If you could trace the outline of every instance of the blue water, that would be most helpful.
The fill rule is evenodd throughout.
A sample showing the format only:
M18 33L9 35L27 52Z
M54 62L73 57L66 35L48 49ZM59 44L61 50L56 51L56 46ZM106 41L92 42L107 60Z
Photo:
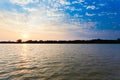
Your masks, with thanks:
M120 80L120 44L0 44L0 80Z

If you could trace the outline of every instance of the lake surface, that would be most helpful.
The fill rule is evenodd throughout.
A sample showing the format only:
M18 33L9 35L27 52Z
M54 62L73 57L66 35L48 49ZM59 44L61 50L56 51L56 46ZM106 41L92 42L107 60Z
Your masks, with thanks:
M120 80L120 44L0 44L0 80Z

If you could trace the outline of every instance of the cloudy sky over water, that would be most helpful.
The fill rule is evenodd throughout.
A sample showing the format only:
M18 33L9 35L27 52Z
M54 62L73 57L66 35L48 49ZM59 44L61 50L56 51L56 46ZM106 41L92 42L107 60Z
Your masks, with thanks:
M15 40L19 38L24 39L24 38L31 39L54 40L79 39L93 39L97 38L106 39L115 39L120 38L120 0L0 0L0 40Z

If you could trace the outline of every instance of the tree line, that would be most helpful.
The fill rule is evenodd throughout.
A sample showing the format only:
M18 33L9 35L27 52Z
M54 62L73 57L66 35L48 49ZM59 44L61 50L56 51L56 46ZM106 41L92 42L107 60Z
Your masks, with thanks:
M53 44L58 43L62 44L69 43L78 44L79 43L83 44L81 43L120 43L120 38L116 40L109 40L99 39L85 40L32 40L22 41L22 39L19 39L15 41L0 41L0 43L49 43Z

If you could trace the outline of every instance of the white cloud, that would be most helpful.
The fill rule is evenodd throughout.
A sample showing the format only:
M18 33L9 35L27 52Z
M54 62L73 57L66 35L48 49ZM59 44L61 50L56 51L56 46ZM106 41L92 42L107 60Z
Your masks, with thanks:
M102 12L98 14L98 16L102 16L107 15L117 15L119 13L113 12ZM113 16L109 16L111 17Z
M79 0L79 2L84 2L84 0Z
M76 4L80 2L77 1L73 1L72 4Z
M72 11L75 11L76 8L74 7L70 7L68 8Z
M72 11L82 11L82 9L80 8L78 8L67 6L64 8Z
M23 7L23 9L29 12L34 12L38 10L38 9L35 8Z
M108 12L105 14L110 15L117 15L117 13L115 12Z
M23 26L26 24L27 20L26 16L25 15L21 13L22 14L18 13L14 12L15 13L7 12L0 12L0 19L1 17L0 24L6 26L8 27L6 28L11 28L12 27L17 29L17 27L18 27L23 29L22 25Z
M51 36L51 35L55 37L51 38L51 37L48 39L56 39L54 38L61 39L73 39L78 38L76 34L79 33L79 34L83 34L84 35L84 34L88 35L84 32L86 32L86 30L92 27L95 27L96 25L96 23L92 22L88 22L80 23L78 26L78 22L77 24L76 20L73 20L73 22L69 23L62 22L62 18L63 20L65 15L61 14L58 14L54 12L51 10L47 11L47 12L44 10L38 10L35 12L31 12L26 16L25 14L14 12L0 12L0 26L2 26L1 28L7 29L11 31L15 31L16 33L20 33L27 32L38 35L39 34L41 34L42 40L45 37ZM85 37L83 36L82 36L83 39ZM78 16L77 14L76 16ZM81 38L80 36L79 38ZM45 36L42 36L43 35Z
M77 1L72 1L72 4L80 4L86 1L82 0L79 0Z
M86 10L87 9L95 9L96 7L92 5L93 6L87 6Z
M88 29L92 27L95 28L98 23L96 22L86 22L82 25L84 25L84 27Z
M86 16L93 16L97 14L91 14L87 12L86 11Z
M33 30L36 31L34 30L38 31L38 30L43 28L44 29L45 29L44 25L45 26L49 29L46 30L51 30L51 26L55 26L52 24L56 23L54 24L59 24L63 18L64 16L64 14L60 13L55 13L54 11L50 10L46 10L42 9L44 10L40 9L40 11L38 8L38 10L30 8L24 8L25 10L30 11L29 14L25 15L27 14L15 12L10 12L6 11L4 12L0 12L0 19L1 17L0 22L0 24L3 28L4 25L4 27L9 29L13 29L17 31L26 31L24 30L29 31Z
M38 0L10 0L11 3L23 6L28 4L31 3L36 3L40 1Z
M103 6L102 7L106 5L107 4L101 4L103 3L99 4L99 6Z
M61 0L58 2L64 5L70 5L70 2L68 2L65 0Z

